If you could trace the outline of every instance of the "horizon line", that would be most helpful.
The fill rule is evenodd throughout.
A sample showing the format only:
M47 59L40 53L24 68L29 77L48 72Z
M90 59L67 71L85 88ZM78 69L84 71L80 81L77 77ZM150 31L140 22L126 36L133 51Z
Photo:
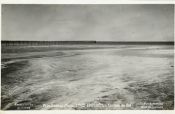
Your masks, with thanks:
M109 41L111 40L106 41L94 40L2 40L1 38L1 41L27 41L32 42L30 41L40 42L44 41L49 42L175 42L173 41Z

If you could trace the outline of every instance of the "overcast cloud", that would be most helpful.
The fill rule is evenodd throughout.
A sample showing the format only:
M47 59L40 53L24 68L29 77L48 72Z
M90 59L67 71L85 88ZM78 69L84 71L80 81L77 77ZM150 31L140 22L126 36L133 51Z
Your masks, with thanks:
M123 5L2 5L2 39L5 40L55 40L59 41L66 40L86 40L109 41L173 41L174 37L174 5L128 5Z

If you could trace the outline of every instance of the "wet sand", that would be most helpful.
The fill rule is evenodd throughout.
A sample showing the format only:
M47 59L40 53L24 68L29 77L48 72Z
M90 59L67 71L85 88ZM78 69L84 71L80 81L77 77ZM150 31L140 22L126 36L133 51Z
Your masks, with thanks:
M1 105L3 110L16 110L39 109L79 109L86 110L103 109L156 109L160 110L165 109L173 109L174 105L174 61L173 46L161 46L157 45L153 46L140 46L135 46L62 46L55 46L47 47L49 46L39 47L35 46L11 47L2 47L2 59L1 69L2 73L1 78L1 92L2 90L1 98L2 102ZM124 107L123 104L128 104L128 107ZM152 106L153 102L157 105ZM151 105L147 103L152 103Z

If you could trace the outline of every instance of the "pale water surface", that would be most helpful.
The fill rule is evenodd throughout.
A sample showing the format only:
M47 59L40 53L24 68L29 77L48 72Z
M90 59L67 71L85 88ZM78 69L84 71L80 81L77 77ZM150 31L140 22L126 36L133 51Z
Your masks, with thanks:
M173 109L174 105L174 79L173 46L119 46L114 48L80 49L76 49L58 50L60 49L49 50L49 46L47 51L31 51L39 48L34 46L29 52L28 49L32 47L26 47L20 52L21 47L15 47L17 51L15 53L14 48L10 50L10 48L5 52L2 53L2 74L1 78L2 82L2 91L1 102L2 109L45 109L143 109L142 103L162 103L162 107L153 107L153 109ZM93 106L85 107L77 106L77 104L81 105L83 104L87 105L88 104L95 105L93 104L111 105L111 107L97 107ZM131 104L131 107L114 107L113 104ZM152 109L150 106L144 109ZM63 106L65 107L58 107Z

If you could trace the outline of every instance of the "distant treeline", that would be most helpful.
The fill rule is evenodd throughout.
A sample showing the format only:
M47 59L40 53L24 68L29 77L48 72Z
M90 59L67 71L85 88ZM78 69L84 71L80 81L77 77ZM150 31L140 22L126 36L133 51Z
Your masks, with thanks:
M115 41L1 41L1 45L4 46L12 46L27 45L36 45L34 46L41 45L66 45L66 44L68 45L73 44L71 45L77 44L82 45L80 44L85 45L94 45L92 44L97 45L174 45L174 44L173 40L172 42L170 41L166 42L160 41L161 42L155 41L156 42L146 41L119 41L121 42Z

